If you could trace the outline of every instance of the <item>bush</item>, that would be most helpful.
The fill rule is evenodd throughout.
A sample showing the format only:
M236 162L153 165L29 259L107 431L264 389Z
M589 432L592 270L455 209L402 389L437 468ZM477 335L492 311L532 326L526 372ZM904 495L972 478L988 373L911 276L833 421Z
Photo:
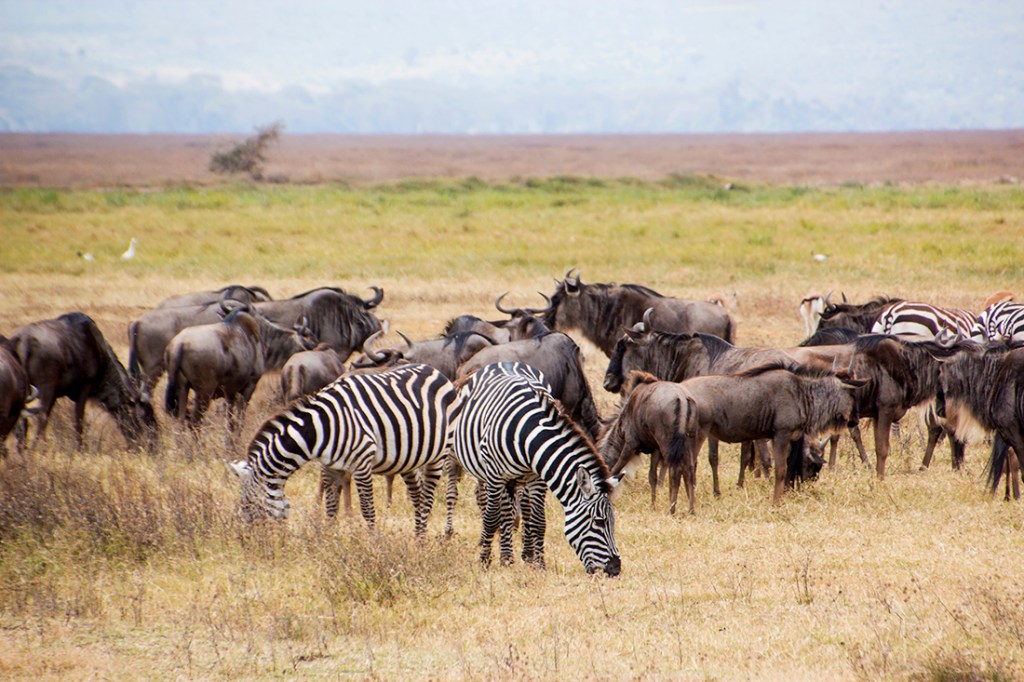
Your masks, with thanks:
M284 126L280 121L267 126L257 128L256 135L236 144L228 150L215 152L211 159L209 168L212 172L227 174L246 173L256 180L263 179L263 163L265 159L265 152L270 143L278 139Z

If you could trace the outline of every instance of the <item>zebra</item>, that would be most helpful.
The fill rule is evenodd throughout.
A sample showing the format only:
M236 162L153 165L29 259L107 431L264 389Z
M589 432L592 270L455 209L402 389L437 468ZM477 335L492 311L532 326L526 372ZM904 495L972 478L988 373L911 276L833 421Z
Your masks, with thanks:
M916 302L901 301L893 304L882 310L871 328L870 333L877 333L935 339L944 333L965 338L969 337L977 317L974 313L960 309L949 309Z
M988 307L977 317L970 334L972 340L982 343L992 341L1005 343L1011 346L1024 343L1024 304L1016 303L1005 299Z
M382 373L344 375L314 394L299 399L263 424L250 443L246 460L230 463L242 483L241 514L250 521L259 516L287 518L289 507L283 488L289 476L303 464L314 459L330 469L350 472L356 484L362 516L372 530L375 521L371 474L400 474L407 486L416 511L415 535L424 536L436 485L442 471L445 449L454 415L455 386L438 371L425 365L409 364ZM416 469L424 469L421 482Z
M565 536L589 574L601 569L609 576L619 575L621 563L614 536L614 516L609 494L618 481L609 479L609 471L590 441L564 413L551 393L540 372L516 361L490 364L459 382L460 414L454 428L453 449L457 462L487 485L487 505L483 514L480 561L489 564L493 537L500 526L501 563L512 563L512 497L515 486L521 483L526 510L523 514L523 560L544 567L543 550L545 528L544 499L548 487L565 509Z

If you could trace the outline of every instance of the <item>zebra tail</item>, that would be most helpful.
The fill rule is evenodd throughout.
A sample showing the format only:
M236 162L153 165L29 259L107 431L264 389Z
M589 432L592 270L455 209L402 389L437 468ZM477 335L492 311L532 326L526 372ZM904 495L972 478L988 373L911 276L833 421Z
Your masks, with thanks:
M992 449L986 472L987 480L987 484L991 493L995 493L999 485L1008 456L1009 445L997 431L993 439Z

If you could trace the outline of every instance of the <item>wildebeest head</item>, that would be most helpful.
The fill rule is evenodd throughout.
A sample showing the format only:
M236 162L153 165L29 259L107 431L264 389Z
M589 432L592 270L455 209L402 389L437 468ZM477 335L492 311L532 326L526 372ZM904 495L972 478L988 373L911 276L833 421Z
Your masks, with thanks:
M700 354L704 349L698 334L657 332L650 328L650 309L644 314L644 321L624 330L624 334L619 338L611 354L603 385L606 391L616 393L622 390L625 380L633 371L649 372L659 379L676 381L683 377L675 375L681 372L686 375L685 366L691 357ZM706 352L702 355L706 361Z
M881 312L890 306L903 300L899 298L878 297L862 304L851 304L845 301L845 294L843 303L832 303L826 295L824 309L820 315L818 329L830 327L846 327L868 334Z

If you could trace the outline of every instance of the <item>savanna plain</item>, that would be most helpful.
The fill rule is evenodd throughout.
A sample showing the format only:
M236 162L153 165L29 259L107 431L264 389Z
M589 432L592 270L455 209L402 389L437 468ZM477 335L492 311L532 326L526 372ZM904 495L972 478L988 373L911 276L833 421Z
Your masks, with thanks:
M0 677L7 679L520 679L1015 680L1024 678L1024 506L985 491L986 442L971 443L963 470L953 471L944 445L928 471L919 471L924 435L916 411L905 416L884 481L878 481L844 438L838 465L773 505L765 478L752 478L713 497L706 460L699 462L696 515L668 515L663 491L653 510L645 475L629 479L614 503L622 572L616 579L587 575L562 535L562 509L549 497L546 568L482 566L476 561L479 519L470 481L463 479L454 539L443 538L443 497L439 496L425 541L414 540L412 509L399 482L391 506L377 483L378 530L370 532L358 515L327 520L317 500L315 468L302 469L286 486L293 513L286 522L245 525L236 515L239 487L224 462L244 454L225 448L224 412L214 410L197 442L160 411L161 443L155 454L130 451L105 412L89 408L85 448L74 450L69 405L58 403L46 443L0 462ZM539 306L570 267L581 268L583 282L639 282L673 296L703 299L718 292L735 295L738 345L796 346L805 334L796 305L812 289L859 301L881 293L977 310L989 293L1005 288L1024 295L1024 192L1019 183L772 185L685 173L650 179L555 176L503 180L423 179L361 184L237 184L94 189L10 188L0 191L0 332L77 309L93 317L124 362L127 324L168 295L238 283L264 285L276 298L331 284L368 296L370 284L385 288L378 315L392 323L384 344L434 336L457 314L497 317L492 301L507 289L506 305ZM266 376L248 411L243 442L277 409L276 376ZM618 401L600 388L607 357L582 342L598 406L607 417ZM723 481L738 473L738 446L723 446ZM132 236L139 240L135 259L119 258Z

